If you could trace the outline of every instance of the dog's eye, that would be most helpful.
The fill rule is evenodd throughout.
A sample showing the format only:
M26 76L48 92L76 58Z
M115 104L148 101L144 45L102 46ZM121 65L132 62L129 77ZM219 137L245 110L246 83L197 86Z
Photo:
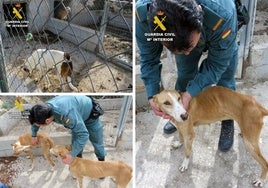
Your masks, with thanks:
M166 105L170 105L172 104L168 101L165 101L164 104Z

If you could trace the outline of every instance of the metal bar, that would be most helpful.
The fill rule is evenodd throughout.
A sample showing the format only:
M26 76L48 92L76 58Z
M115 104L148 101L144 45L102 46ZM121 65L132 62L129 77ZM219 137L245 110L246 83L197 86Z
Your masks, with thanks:
M2 92L7 92L9 91L8 88L6 72L4 58L4 53L2 39L1 34L0 37L0 88Z
M252 0L248 2L248 10L250 15L250 19L249 23L246 28L246 33L245 44L244 49L245 47L245 51L243 59L246 59L248 57L250 48L251 46L252 39L254 30L255 19L257 3L257 0Z
M248 12L250 16L250 20L247 26L243 26L241 29L240 34L240 41L238 53L238 65L236 74L236 78L242 78L242 74L244 61L248 58L249 52L253 34L255 18L256 9L256 5L257 1L256 0L248 1L250 0L246 0L242 1L242 4L246 6L248 10Z
M114 142L113 143L115 147L117 144L118 139L121 135L123 129L124 129L127 118L128 113L130 109L130 107L132 103L132 96L124 96L124 97L120 113L119 120L117 126L116 134Z
M104 49L103 44L104 38L106 31L108 19L108 16L110 4L109 1L105 1L104 9L102 18L101 22L100 31L100 36L99 51L100 53L104 53Z

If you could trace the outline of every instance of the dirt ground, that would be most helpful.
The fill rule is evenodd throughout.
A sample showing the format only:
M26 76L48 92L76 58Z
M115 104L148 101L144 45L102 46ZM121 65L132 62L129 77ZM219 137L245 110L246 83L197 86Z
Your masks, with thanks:
M47 161L41 156L35 156L34 160L35 162L35 169L31 172L27 172L30 167L30 159L28 159L24 156L20 156L14 160L16 158L11 158L1 159L0 162L3 160L7 162L1 165L8 164L6 170L9 173L2 173L6 176L2 178L9 179L9 182L12 186L20 188L28 188L39 187L46 188L51 187L55 188L72 187L77 187L76 181L70 174L68 166L63 164L59 158L53 158L56 162L55 171L50 171L51 167ZM132 166L132 150L118 150L108 149L107 152L106 160L120 160L124 161L128 165ZM113 188L117 187L115 183L109 176L104 179L97 179L83 178L83 187L99 187L106 188L108 187ZM93 160L97 160L93 152L85 152L83 156L85 158ZM133 186L132 184L133 180L131 180L127 188L132 188ZM8 177L10 173L13 178Z

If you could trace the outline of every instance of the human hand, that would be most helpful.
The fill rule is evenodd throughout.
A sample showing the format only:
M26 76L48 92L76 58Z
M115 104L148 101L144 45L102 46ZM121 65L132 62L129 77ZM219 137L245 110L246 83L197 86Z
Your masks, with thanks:
M67 165L71 164L72 160L73 162L73 157L71 155L67 154L65 158L62 158L62 162L65 164L69 164Z
M155 115L159 116L165 119L169 119L172 117L170 116L167 114L166 114L160 110L160 109L157 104L154 103L153 99L149 99L149 103L153 111L154 111Z
M37 145L38 143L38 138L36 137L32 137L32 143L33 145Z
M185 110L188 110L189 106L189 104L192 98L190 94L186 91L187 92L183 92L181 96L182 103Z

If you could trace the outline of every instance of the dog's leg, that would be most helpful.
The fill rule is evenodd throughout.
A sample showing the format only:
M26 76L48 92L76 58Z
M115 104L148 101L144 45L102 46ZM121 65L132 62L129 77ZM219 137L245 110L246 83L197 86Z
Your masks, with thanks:
M45 143L43 144L41 144L42 151L44 156L47 161L49 161L49 163L50 163L52 167L51 166L51 171L54 171L55 162L51 159L51 157L49 149L49 144Z
M253 131L248 131L249 129L246 131L245 130L243 127L240 127L243 136L243 140L247 151L251 153L251 154L257 162L261 165L262 171L261 177L257 179L253 182L253 185L257 187L261 187L263 186L263 182L266 180L268 169L268 164L267 162L261 153L258 142L259 142L259 137L261 129L262 126L250 126L255 128L249 130L255 130ZM246 125L245 126L246 128Z
M66 79L69 86L74 92L78 92L77 86L76 88L72 83L71 77L69 76L68 75Z
M51 171L54 171L55 163L51 158L51 155L46 153L46 155L44 152L44 156L46 160L48 160L51 165Z
M76 176L79 187L79 188L83 188L83 183L82 182L83 180L83 176Z
M126 185L120 185L118 183L116 187L119 188L126 188Z
M190 154L191 156L192 143L195 135L192 124L191 125L190 121L185 122L181 123L178 125L177 126L180 132L179 134L181 134L183 139L184 139L184 145L185 149L184 151L185 157L181 166L179 169L182 172L186 171L188 169Z
M130 180L127 179L126 174L122 175L124 173L120 174L119 174L115 177L113 177L116 184L116 187L119 188L126 188L127 185Z
M172 147L174 148L178 148L182 146L184 142L184 139L182 134L181 133L181 132L179 128L177 128L179 139L179 141L175 141L172 143Z
M31 150L25 151L25 153L30 157L31 161L31 168L27 171L31 172L34 168L34 158L33 154Z
M46 73L47 84L48 82L47 88L49 89L52 85L50 80L47 74Z

